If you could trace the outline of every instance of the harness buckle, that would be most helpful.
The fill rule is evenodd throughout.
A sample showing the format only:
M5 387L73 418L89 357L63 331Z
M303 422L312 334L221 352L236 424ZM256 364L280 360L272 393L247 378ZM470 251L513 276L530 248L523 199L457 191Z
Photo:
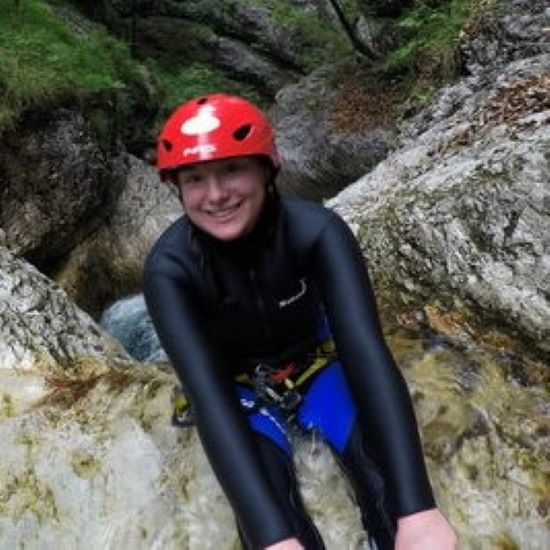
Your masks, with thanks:
M295 369L295 363L290 363L281 369L277 369L267 364L261 363L254 368L253 384L255 392L259 402L266 404L271 404L275 405L288 413L294 412L301 402L303 398L289 377Z

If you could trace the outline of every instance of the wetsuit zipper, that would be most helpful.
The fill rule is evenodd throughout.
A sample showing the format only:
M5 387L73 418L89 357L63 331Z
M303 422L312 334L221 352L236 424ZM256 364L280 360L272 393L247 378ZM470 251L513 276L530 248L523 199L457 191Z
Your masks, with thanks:
M273 331L270 323L268 318L268 314L257 283L256 275L255 270L251 268L248 272L249 278L254 292L256 304L258 309L259 314L263 330L266 337L270 342L273 337Z

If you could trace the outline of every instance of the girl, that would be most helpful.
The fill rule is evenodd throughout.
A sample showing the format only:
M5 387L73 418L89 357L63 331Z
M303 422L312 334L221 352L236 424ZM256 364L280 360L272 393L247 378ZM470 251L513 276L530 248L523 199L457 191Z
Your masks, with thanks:
M244 546L251 549L324 549L321 537L305 511L296 483L287 428L290 421L306 431L315 429L331 447L351 481L372 546L381 549L455 549L455 533L435 505L420 446L416 423L406 385L382 337L375 301L360 249L346 225L336 214L315 203L279 196L274 182L280 166L272 127L262 112L242 98L217 94L193 99L177 109L167 121L158 139L157 162L161 178L176 186L185 212L159 239L147 259L144 272L144 288L148 308L161 341L189 397L202 444L221 485L234 510Z

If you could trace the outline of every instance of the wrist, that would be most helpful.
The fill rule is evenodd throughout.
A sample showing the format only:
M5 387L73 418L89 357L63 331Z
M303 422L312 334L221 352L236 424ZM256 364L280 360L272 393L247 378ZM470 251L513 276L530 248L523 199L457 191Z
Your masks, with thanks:
M439 514L440 513L437 507L431 508L412 513L398 518L398 525L406 525L410 523L425 519L427 520L435 514Z

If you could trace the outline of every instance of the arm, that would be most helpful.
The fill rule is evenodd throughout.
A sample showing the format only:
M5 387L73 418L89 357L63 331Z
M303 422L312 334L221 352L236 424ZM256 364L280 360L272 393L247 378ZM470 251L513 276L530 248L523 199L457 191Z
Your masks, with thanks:
M350 230L340 218L335 215L323 231L317 242L313 260L313 271L325 304L341 358L364 423L380 452L399 520L395 546L396 550L455 550L457 542L456 535L444 516L437 510L425 466L412 404L405 382L385 343L377 315L376 303L360 249Z
M144 279L145 296L148 309L162 344L178 374L194 406L198 431L204 448L214 471L240 522L244 527L255 548L262 548L293 535L293 531L283 509L269 483L249 428L239 406L233 382L227 374L228 370L223 360L207 340L201 313L194 300L191 292L186 289L184 278L172 264L159 269L149 265L145 270Z
M340 218L334 214L317 240L313 260L313 272L321 293L345 370L360 411L361 419L380 453L398 518L433 508L435 504L424 462L413 409L405 382L385 343L379 323L374 296L361 252L350 230Z

